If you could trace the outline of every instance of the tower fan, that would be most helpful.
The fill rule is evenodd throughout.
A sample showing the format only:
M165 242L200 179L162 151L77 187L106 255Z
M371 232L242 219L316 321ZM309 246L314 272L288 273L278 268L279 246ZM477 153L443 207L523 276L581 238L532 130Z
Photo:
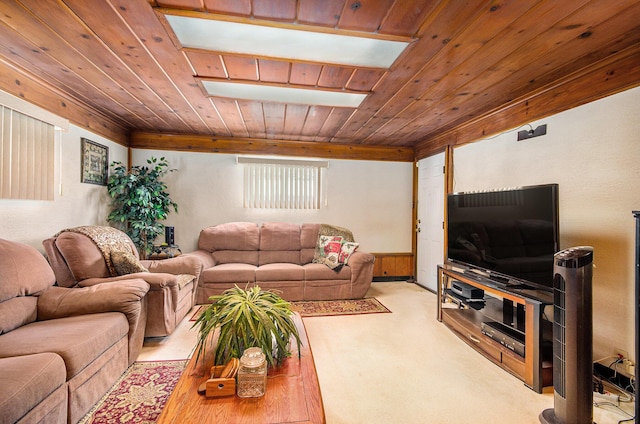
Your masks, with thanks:
M592 358L593 354L592 341L592 289L593 247L582 246L568 249L556 253L554 257L554 311L553 334L553 362L554 408L544 410L539 417L542 424L593 424L593 394L592 379L593 369Z

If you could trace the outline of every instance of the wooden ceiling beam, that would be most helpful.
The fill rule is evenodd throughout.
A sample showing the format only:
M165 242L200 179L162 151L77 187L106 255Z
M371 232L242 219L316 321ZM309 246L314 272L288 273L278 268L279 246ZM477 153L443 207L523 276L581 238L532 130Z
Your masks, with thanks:
M130 148L214 153L241 154L273 155L360 160L410 162L414 161L414 152L412 148L404 147L370 146L361 145L312 142L307 142L242 138L228 138L212 136L140 132L135 132L130 136Z

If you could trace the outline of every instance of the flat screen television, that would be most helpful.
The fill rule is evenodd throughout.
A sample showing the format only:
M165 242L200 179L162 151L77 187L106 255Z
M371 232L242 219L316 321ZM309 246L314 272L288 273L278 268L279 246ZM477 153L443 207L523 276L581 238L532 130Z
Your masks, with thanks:
M449 194L447 201L447 258L450 263L459 264L471 271L483 275L500 284L515 286L531 285L537 289L553 290L553 255L559 251L558 196L558 184L552 184L483 192L462 192Z

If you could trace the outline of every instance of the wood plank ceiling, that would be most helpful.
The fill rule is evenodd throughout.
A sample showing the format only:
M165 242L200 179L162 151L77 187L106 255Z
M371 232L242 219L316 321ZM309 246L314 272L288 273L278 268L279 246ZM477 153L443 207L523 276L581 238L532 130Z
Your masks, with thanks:
M636 0L467 0L463 1L403 0L2 0L0 15L0 88L69 119L74 123L129 146L185 150L272 153L393 160L414 160L442 150L444 146L470 142L640 84L640 3ZM330 31L355 31L386 36L409 37L414 40L390 69L368 68L243 55L182 48L164 18L166 12L198 16L230 16L233 20L260 21L320 27ZM199 81L203 78L369 93L360 107L352 108L272 103L206 96Z

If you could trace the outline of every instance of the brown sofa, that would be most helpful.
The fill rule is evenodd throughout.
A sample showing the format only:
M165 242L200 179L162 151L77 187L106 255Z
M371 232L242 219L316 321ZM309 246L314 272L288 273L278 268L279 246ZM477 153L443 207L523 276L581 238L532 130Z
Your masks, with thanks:
M196 302L200 304L210 302L208 298L236 285L242 288L248 285L259 285L262 289L278 290L282 297L289 301L346 299L363 298L372 283L374 258L372 254L356 250L349 258L347 264L335 269L330 269L327 265L313 262L320 231L321 224L263 223L260 227L257 223L241 222L232 222L205 228L200 232L197 250L183 256L199 258L203 265L203 270L198 281Z
M150 286L142 279L131 279L114 283L78 289L56 287L54 273L44 257L31 246L0 239L0 423L77 423L107 391L137 357L143 342L146 317L146 294Z
M130 238L125 233L110 227L91 226L67 229L52 237L43 241L43 244L59 285L66 287L86 287L98 284L132 278L141 278L151 286L148 295L148 316L145 337L169 336L194 305L196 280L202 269L200 262L194 259L181 256L163 260L139 260L138 252ZM97 231L107 233L124 241L126 249L135 257L131 259L149 271L128 273L119 275L110 268L104 249L99 248L93 235Z

